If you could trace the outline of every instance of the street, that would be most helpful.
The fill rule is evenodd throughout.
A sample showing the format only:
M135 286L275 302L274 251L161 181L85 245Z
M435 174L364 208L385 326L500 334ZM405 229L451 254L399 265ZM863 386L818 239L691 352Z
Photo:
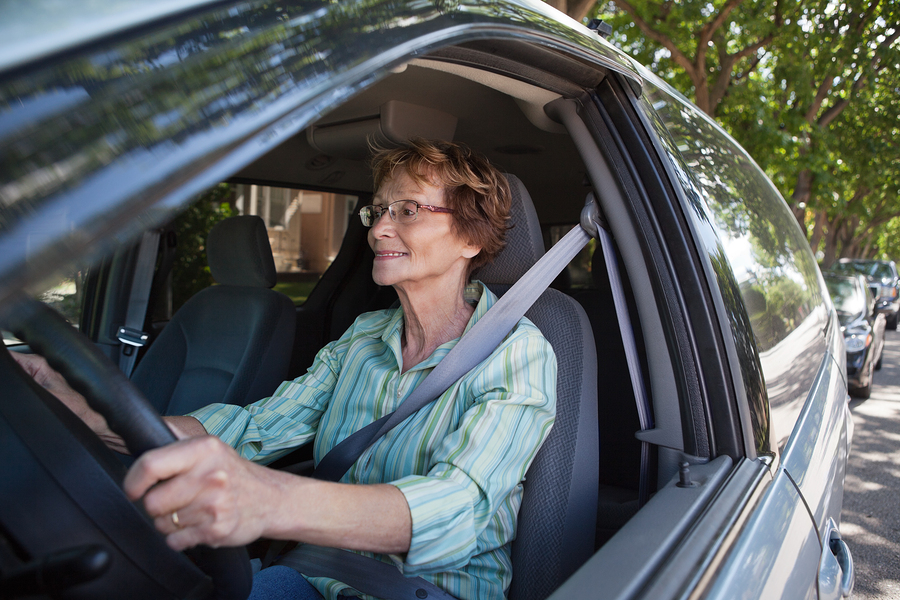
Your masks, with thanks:
M847 475L845 482L841 531L853 554L856 576L853 598L857 600L900 600L900 332L887 330L883 368L876 372L871 398L865 400L853 399L850 405L855 425L855 429Z

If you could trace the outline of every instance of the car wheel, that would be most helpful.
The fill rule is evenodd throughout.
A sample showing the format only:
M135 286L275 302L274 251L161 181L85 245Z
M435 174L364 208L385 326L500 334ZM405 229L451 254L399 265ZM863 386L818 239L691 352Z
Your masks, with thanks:
M850 395L862 399L868 399L871 394L873 382L874 369L874 365L870 365L866 385L864 386L853 388L849 391Z
M27 376L7 355L0 363L8 395L0 405L0 429L12 431L3 453L41 464L49 475L39 481L6 474L0 484L0 504L4 505L2 529L24 547L37 567L49 557L75 549L96 548L107 553L109 566L96 570L84 584L99 585L99 595L109 596L130 585L137 597L159 597L159 587L176 597L196 596L226 600L246 599L252 584L252 575L246 549L198 547L185 552L191 561L166 546L164 537L156 531L150 519L120 490L125 468L88 428L58 401ZM21 299L4 326L42 355L102 415L135 455L176 440L172 433L143 396L119 370L86 337L68 324L60 314L37 300ZM13 515L14 505L33 501L45 509L39 519L27 523Z

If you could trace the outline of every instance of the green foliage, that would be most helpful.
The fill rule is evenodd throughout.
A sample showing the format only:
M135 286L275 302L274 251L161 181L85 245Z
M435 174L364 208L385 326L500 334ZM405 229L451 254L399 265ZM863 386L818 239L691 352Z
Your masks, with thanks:
M706 110L749 151L789 202L814 244L835 256L895 253L892 219L900 218L900 162L897 150L900 137L900 47L896 23L900 22L900 3L865 0L801 0L789 3L783 0L663 0L609 0L596 6L595 15L613 25L613 41Z
M172 273L173 312L183 305L186 300L201 290L214 284L207 261L206 250L206 238L211 228L220 221L234 214L230 205L226 202L231 192L229 184L223 183L212 188L203 195L173 222L177 239L177 248Z

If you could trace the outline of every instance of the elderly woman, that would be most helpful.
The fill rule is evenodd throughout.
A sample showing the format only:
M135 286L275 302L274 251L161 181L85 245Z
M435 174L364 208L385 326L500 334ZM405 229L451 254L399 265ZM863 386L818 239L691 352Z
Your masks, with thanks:
M556 363L551 346L532 323L523 318L492 355L438 397L374 443L336 484L260 467L313 440L316 462L348 435L396 409L497 298L479 282L468 280L473 270L494 258L503 247L511 197L505 178L487 161L460 144L418 141L406 147L379 152L374 161L375 196L360 212L374 256L373 277L378 284L395 287L401 307L361 315L341 338L321 350L306 375L281 385L272 396L245 407L212 404L188 416L165 418L181 441L145 454L132 466L124 485L129 497L142 500L171 547L243 545L262 537L369 552L409 576L419 575L459 599L503 598L511 580L510 542L514 537L524 475L555 420ZM290 568L277 566L257 573L252 597L266 597L277 587L285 598L370 597L330 578L304 578ZM50 375L43 378L109 445L122 447L104 421Z

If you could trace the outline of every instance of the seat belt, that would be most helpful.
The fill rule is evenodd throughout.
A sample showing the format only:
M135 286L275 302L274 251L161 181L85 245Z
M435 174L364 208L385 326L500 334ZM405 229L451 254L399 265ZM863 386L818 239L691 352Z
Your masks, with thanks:
M323 457L312 475L320 480L338 481L369 446L397 424L438 397L456 381L488 357L565 267L597 232L597 223L601 222L599 208L593 196L589 195L581 216L581 224L576 226L560 240L521 277L448 353L397 410L350 435ZM402 575L396 567L370 557L339 549L301 545L274 562L290 567L307 576L328 577L342 582L361 592L390 600L416 600L433 596L441 600L453 600L451 596L420 577L409 578ZM267 562L285 546L275 541L267 556Z
M323 577L334 578L336 564L340 567L338 581L358 591L380 598L391 600L420 600L424 598L431 600L455 600L455 598L432 583L420 577L404 577L393 564L386 563L370 557L334 548L311 545L301 545L281 559L277 564L292 568L309 577Z
M144 331L144 327L159 245L160 234L158 230L152 230L144 233L138 248L138 254L133 275L131 290L124 324L117 329L117 337L120 343L119 367L126 377L130 377L135 365L139 349L146 345L150 335Z
M619 270L616 251L608 232L598 223L596 227L602 250L615 307L620 334L622 339L629 373L638 413L641 430L651 430L654 426L650 406L640 369L637 347ZM641 439L641 450L639 488L639 506L643 506L649 498L650 472L649 474L650 443Z

